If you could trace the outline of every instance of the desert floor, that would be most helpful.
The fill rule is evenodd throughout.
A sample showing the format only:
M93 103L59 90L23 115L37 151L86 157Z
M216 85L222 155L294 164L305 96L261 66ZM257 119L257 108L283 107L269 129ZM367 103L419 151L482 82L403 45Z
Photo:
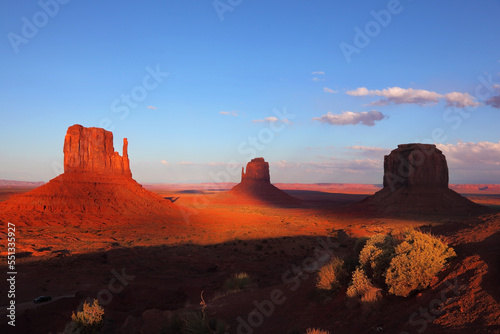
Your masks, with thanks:
M17 227L16 333L61 333L72 314L86 298L99 298L105 302L106 321L104 333L159 333L170 313L181 310L199 310L202 296L206 304L206 314L230 324L229 333L235 333L243 320L254 333L304 333L307 328L315 327L329 330L333 333L432 333L481 332L496 333L500 332L499 309L500 292L497 284L500 264L500 215L496 213L475 217L371 217L345 208L371 194L358 189L341 193L312 190L287 190L289 194L303 201L300 205L285 207L250 199L238 199L222 191L205 191L198 189L181 189L155 188L154 191L178 205L182 219L168 220L138 220L133 217L104 217L91 220L60 221L55 217L47 217L44 223ZM329 296L318 294L314 286L318 267L330 256L352 257L355 238L392 231L406 226L418 227L441 237L457 250L458 257L450 263L428 289L407 298L385 296L382 304L370 309L346 307L345 291ZM460 286L461 291L447 301L443 311L431 321L418 311L449 290L450 282ZM242 291L227 294L223 284L231 275L241 272L249 274L253 283ZM465 196L476 202L500 211L500 194L473 194ZM29 188L0 188L0 202ZM253 310L271 300L279 291L280 303L272 303L272 308L260 311L260 318ZM0 332L6 333L12 328L6 325L6 305L1 305ZM39 295L52 295L52 302L35 305L32 300ZM6 301L6 285L0 292L1 300ZM6 266L2 263L2 271L7 272Z

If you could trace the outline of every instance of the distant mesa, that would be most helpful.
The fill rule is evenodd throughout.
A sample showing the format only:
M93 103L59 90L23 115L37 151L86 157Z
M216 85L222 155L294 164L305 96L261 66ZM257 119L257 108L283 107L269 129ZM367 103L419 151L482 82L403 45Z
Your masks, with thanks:
M107 221L103 217L107 216L109 221L114 221L111 217L119 216L121 221L125 217L144 217L167 220L174 216L180 216L176 205L156 194L145 189L132 178L127 150L128 142L124 138L123 151L123 157L113 150L113 133L100 128L87 128L80 125L73 125L68 128L65 138L63 150L64 154L64 173L51 180L47 183L27 193L12 196L9 200L0 203L0 211L11 220L17 220L21 223L32 224L39 224L48 220L52 217L54 222L68 221L66 217L99 221ZM39 219L42 214L45 219Z
M230 190L230 193L237 196L245 197L277 204L295 204L299 203L299 200L289 195L271 184L270 180L269 163L265 161L262 157L252 159L247 165L246 170L242 167L241 182Z
M449 176L446 158L435 145L429 144L412 143L400 145L388 155L384 156L384 168L383 189L359 203L360 206L374 210L378 212L390 214L420 214L453 215L467 215L485 212L489 209L465 198L448 187Z

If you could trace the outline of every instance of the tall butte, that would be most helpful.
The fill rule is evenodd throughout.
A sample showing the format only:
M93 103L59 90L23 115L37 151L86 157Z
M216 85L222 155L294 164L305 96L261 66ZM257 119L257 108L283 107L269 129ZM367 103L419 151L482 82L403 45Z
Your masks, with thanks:
M109 223L131 219L169 221L173 218L177 219L181 216L176 205L158 195L146 190L132 178L127 150L129 145L126 138L123 142L123 157L113 150L113 133L100 128L87 128L80 125L74 125L68 128L64 142L64 173L51 180L46 184L31 191L23 194L13 196L7 201L0 203L1 220L7 218L11 221L16 221L22 224L42 224L50 222L67 224L74 220L96 223L104 222Z
M384 156L384 168L383 189L356 205L385 214L424 214L447 215L473 215L488 211L488 208L475 203L448 188L449 175L446 159L440 150L435 145L429 144L412 143L400 145L388 155Z
M242 166L241 182L232 188L230 193L237 196L264 202L278 204L296 204L300 201L271 184L270 180L269 163L265 161L262 157L252 159L248 164L247 162L246 171Z
M131 177L131 173L128 156L128 143L127 138L123 138L123 158L119 153L114 151L113 142L113 133L101 128L86 128L80 125L74 125L68 128L65 138L64 146L63 150L64 154L64 172L79 172L77 173L91 172L105 174L123 175Z

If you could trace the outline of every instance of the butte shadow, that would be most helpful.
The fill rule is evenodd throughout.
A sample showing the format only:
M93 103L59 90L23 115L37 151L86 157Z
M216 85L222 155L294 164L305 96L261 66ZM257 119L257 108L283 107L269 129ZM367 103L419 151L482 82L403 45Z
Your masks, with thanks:
M73 125L67 129L64 144L64 173L51 180L46 184L24 194L16 195L4 202L0 203L1 219L20 224L33 225L55 224L62 225L81 220L94 223L111 223L129 218L165 221L182 220L178 207L160 196L145 189L132 178L127 151L128 141L124 138L123 151L123 157L113 150L113 133L100 128L87 128L80 125Z
M400 145L388 155L384 156L384 169L383 188L371 196L358 203L354 204L351 208L365 213L386 216L396 215L431 216L473 216L490 212L488 208L473 202L448 188L448 181L449 177L446 159L440 150L434 145L430 144L411 143Z

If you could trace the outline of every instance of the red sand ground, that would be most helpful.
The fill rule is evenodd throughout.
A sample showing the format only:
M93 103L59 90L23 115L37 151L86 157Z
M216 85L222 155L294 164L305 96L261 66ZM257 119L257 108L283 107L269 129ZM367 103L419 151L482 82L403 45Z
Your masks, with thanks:
M306 328L317 327L336 333L455 333L500 333L500 292L498 285L500 262L500 214L490 214L475 218L412 217L374 218L341 210L342 206L363 199L367 194L355 188L350 195L344 186L343 194L314 189L288 191L291 195L305 201L301 205L284 207L249 199L242 200L220 191L204 192L200 189L185 188L181 190L155 189L161 196L170 198L178 210L171 221L150 219L138 221L134 216L83 214L72 220L54 222L49 224L19 224L17 231L17 324L15 333L56 333L62 331L72 312L88 297L94 298L110 289L114 271L132 276L120 290L114 293L106 307L106 333L130 332L159 333L159 327L169 311L180 309L199 309L201 290L207 305L207 312L231 325L230 333L237 333L238 317L246 320L256 304L269 299L274 290L281 290L283 302L262 318L262 324L253 328L254 333L289 333L292 329L304 334ZM458 255L433 282L431 287L414 296L403 298L385 295L383 304L376 310L350 309L345 305L345 291L329 299L316 295L314 287L315 273L306 270L325 247L333 255L350 256L355 237L389 231L402 226L420 226L443 238L454 247ZM221 292L225 280L236 272L246 272L252 277L253 285L246 291L225 295ZM500 207L500 195L490 194L486 196L475 195L468 198L496 207ZM424 313L443 295L448 303L435 316ZM1 303L0 333L8 333L11 328L6 325L5 306ZM55 301L35 306L31 300L40 295L51 295ZM0 189L0 198L4 199L17 189ZM6 300L6 289L2 288L0 294L2 302ZM303 276L291 274L298 268L302 269ZM35 218L27 216L14 219L31 221ZM5 224L6 217L0 213L0 220Z

